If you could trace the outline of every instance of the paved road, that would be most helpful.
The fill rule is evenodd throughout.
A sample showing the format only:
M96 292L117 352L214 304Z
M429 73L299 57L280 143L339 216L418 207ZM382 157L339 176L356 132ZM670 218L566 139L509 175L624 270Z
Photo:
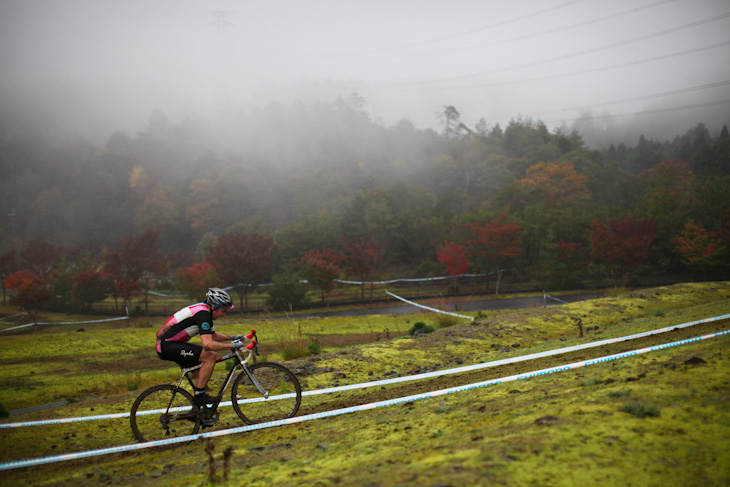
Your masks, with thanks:
M543 307L546 302L542 295L534 297L510 298L449 302L446 305L446 311L454 311L458 305L458 310L465 311L478 311L515 309ZM423 312L421 308L403 303L402 305L394 305L338 311L326 311L310 313L296 313L290 316L301 317L354 316L380 314L405 314ZM560 301L573 302L604 297L599 293L580 294L559 296ZM561 305L561 302L548 298L547 306ZM426 305L436 308L440 306L430 303Z

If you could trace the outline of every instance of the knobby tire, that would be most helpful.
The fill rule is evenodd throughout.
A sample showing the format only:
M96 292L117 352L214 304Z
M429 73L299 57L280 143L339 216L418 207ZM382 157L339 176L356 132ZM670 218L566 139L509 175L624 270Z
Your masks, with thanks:
M233 384L231 398L234 410L243 421L248 424L254 424L284 419L295 416L301 404L301 386L295 375L287 368L277 363L271 362L260 362L249 367L251 372L264 389L268 391L269 399L264 399L258 389L251 382L245 372L241 372ZM246 402L250 399L254 402Z
M201 426L197 408L193 404L193 398L191 394L184 390L168 384L164 384L151 387L143 392L135 401L131 409L130 418L131 427L134 435L140 442L154 441L168 439L196 434ZM189 441L153 447L156 450L164 450L190 443ZM163 410L150 414L144 412L153 410ZM177 408L183 408L178 412Z

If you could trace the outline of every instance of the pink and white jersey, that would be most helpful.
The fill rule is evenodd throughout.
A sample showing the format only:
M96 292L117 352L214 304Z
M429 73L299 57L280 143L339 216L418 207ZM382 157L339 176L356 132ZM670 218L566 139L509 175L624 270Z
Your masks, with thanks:
M212 316L209 310L209 306L204 303L199 303L187 307L180 310L170 317L165 324L157 331L158 347L160 341L188 342L194 335L215 334Z

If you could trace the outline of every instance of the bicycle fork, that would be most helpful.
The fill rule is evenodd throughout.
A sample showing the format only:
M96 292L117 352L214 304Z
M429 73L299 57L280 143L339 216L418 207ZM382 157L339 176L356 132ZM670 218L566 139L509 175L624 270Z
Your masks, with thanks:
M246 374L248 378L254 386L258 391L265 399L269 399L269 392L265 389L263 387L247 367L242 368Z

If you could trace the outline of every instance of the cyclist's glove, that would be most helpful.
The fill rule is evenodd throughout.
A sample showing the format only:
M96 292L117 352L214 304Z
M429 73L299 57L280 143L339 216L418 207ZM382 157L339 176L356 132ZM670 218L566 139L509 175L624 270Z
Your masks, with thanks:
M233 337L232 335L232 340L235 341L243 341L243 340L245 337L245 335L234 335Z
M235 341L232 341L233 346L233 350L237 350L243 347L244 347L244 343L242 341L238 340L233 340Z

